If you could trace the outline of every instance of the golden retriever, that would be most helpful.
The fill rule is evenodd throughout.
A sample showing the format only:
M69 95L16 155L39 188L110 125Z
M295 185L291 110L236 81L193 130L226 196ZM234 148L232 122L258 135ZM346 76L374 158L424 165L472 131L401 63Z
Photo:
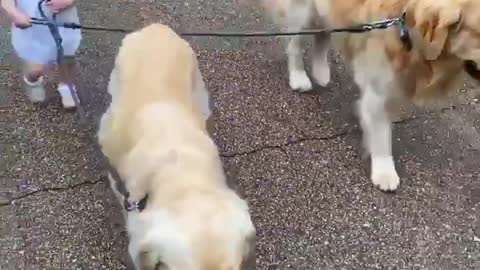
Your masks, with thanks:
M183 270L237 270L252 251L255 231L246 202L227 186L222 165L217 148L207 132L206 121L210 114L209 96L200 73L195 53L188 43L167 26L159 24L153 24L124 37L111 74L108 91L112 99L111 105L102 117L98 134L99 142L104 153L123 180L132 201L139 201L148 194L145 210L124 212L129 239L129 254L136 268L141 270L160 269ZM112 189L122 204L122 199L110 176Z
M400 180L395 168L391 147L391 121L387 113L388 105L406 100L418 104L440 100L456 90L461 88L467 73L478 79L480 74L475 66L480 65L480 0L307 0L264 0L268 10L291 30L297 31L305 28L318 27L346 27L358 24L398 17L406 11L406 22L412 38L413 50L407 51L400 39L398 27L361 34L342 33L329 35L325 34L316 36L313 54L312 76L323 86L330 80L330 72L327 61L327 53L330 39L335 47L341 52L347 63L352 66L355 80L361 91L361 97L357 107L366 147L371 158L371 179L374 185L385 191L397 189ZM312 88L303 63L303 48L300 41L303 37L297 36L291 38L287 48L290 87L305 91Z

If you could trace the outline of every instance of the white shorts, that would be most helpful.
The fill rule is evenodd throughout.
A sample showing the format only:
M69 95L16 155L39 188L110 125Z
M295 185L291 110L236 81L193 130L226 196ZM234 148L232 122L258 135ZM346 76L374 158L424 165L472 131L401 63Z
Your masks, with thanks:
M55 42L49 30L48 26L42 25L32 25L32 27L26 29L22 29L15 27L12 28L12 45L17 55L24 61L39 64L48 64L57 60L57 50ZM81 40L81 31L77 29L58 28L63 41L64 55L69 56L74 56L79 47ZM34 0L16 0L17 8L31 17L42 18L38 9L38 1ZM62 23L66 22L79 23L77 7L73 6L57 14L57 22ZM46 15L51 19L52 13L48 7L44 6L43 9Z

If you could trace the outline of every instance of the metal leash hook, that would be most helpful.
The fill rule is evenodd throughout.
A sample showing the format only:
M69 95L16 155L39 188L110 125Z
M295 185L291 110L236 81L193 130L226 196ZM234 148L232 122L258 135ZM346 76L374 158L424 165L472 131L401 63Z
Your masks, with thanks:
M148 198L148 194L143 198L139 201L131 201L127 198L129 198L129 194L127 191L127 194L123 196L123 203L124 209L128 212L134 211L138 211L140 212L144 210L145 209Z
M400 32L399 30L400 39L404 46L407 51L411 51L412 47L412 42L410 36L409 31L406 25L406 12L404 12L401 16L393 19L389 19L368 24L363 25L362 28L363 32L371 31L374 30L385 29L389 28L394 25L398 25Z
M407 50L407 51L411 51L413 47L412 42L409 31L406 25L406 12L404 12L400 18L398 20L398 25L400 29L400 39L404 45Z
M55 42L57 50L57 61L58 69L62 72L64 76L67 80L70 78L67 73L62 67L64 60L64 49L62 44L63 42L59 29L59 25L56 20L57 13L52 13L52 19L49 19L46 15L43 9L44 3L51 0L40 0L38 4L38 9L41 16L42 17L41 24L48 26L51 34ZM87 124L85 113L81 105L75 90L71 82L67 82L67 85L71 94L82 124L85 125ZM38 23L39 19L35 19L33 21Z

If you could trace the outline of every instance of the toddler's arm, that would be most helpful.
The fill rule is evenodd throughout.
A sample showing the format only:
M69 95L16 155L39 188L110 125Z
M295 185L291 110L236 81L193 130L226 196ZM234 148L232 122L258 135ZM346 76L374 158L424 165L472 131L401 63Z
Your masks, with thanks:
M76 4L77 1L75 0L49 0L46 5L50 8L55 12L60 12L65 9L70 7Z
M14 25L20 28L27 28L31 26L31 18L17 9L15 0L0 0L1 2L1 7L3 8Z

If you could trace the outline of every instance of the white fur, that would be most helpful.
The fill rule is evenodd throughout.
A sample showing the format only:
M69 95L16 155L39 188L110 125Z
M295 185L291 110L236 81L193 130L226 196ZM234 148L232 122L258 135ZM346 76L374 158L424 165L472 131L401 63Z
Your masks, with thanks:
M288 43L286 51L288 60L289 84L292 90L298 90L304 92L312 89L312 83L305 70L305 64L303 60L305 43L304 40L305 36L293 36L288 38ZM311 27L314 11L313 2L310 0L304 1L286 1L286 10L288 10L284 23L286 24L288 30L294 32L303 30ZM329 49L322 45L319 46L320 50L320 56L315 56L312 64L314 69L313 74L314 78L320 85L324 86L330 81L330 73L328 63L325 61L326 53L324 58L323 51Z
M289 83L290 87L294 90L299 90L300 92L304 92L308 91L312 89L312 84L307 74L304 70L300 70L292 68L289 73Z
M396 190L400 182L400 180L395 169L393 157L391 156L380 157L378 156L372 156L371 165L371 169L372 173L371 176L372 183L377 186L382 190L387 191L392 191Z
M113 68L110 74L109 81L107 87L107 92L110 96L111 100L111 104L107 108L104 114L101 116L97 136L99 141L104 141L108 134L109 129L108 128L108 123L111 119L112 115L112 111L114 107L113 105L116 104L116 97L117 95L116 90L117 92L119 88L118 85L117 72L115 68ZM110 178L110 173L109 176Z
M197 104L201 113L202 113L206 121L211 116L212 112L212 108L210 108L210 97L201 73L199 70L195 70L194 78L193 82L194 82L192 93L193 91L193 98L194 100Z
M164 210L156 210L146 214L135 212L128 213L128 221L127 225L129 238L129 243L128 250L129 254L132 259L136 269L142 269L142 266L146 266L146 269L154 269L155 265L160 261L166 265L172 270L176 269L195 270L192 253L189 247L190 244L184 233L179 230L179 226L174 222L174 218ZM147 265L141 265L139 255L145 252L146 259L143 263Z
M319 85L325 87L330 81L330 68L328 62L329 40L330 40L329 35L316 35L315 38L312 62L312 69L313 77Z
M331 6L330 3L330 1L316 1L314 0L315 2L316 7L317 11L317 15L322 18L325 18L329 14Z
M312 84L306 72L304 64L303 57L304 52L303 49L303 37L300 36L290 37L287 47L288 66L289 78L289 83L292 90L308 91L312 89ZM293 27L289 29L295 29L292 31L297 31L302 28Z
M393 191L399 186L399 178L395 169L392 155L391 142L392 139L391 122L385 109L385 105L388 98L390 98L395 89L394 76L393 71L386 68L390 66L387 61L385 55L381 54L375 44L367 44L365 52L360 54L353 60L354 78L361 91L361 97L358 104L358 111L363 132L365 146L371 157L371 180L374 185L385 191ZM382 70L375 70L374 67L383 68ZM376 57L372 57L373 53L377 53ZM382 73L382 77L377 75ZM386 62L381 64L377 62Z
M136 270L201 270L226 269L237 270L245 257L249 236L256 234L246 203L227 186L221 160L215 143L208 134L205 121L211 114L209 96L192 49L187 43L166 26L156 24L128 36L124 39L111 74L108 89L112 102L101 120L98 135L102 151L122 178L131 200L138 201L148 194L146 208L141 211L123 212L129 238L128 251ZM110 185L119 203L123 206L123 197L117 189L114 179L109 175Z

